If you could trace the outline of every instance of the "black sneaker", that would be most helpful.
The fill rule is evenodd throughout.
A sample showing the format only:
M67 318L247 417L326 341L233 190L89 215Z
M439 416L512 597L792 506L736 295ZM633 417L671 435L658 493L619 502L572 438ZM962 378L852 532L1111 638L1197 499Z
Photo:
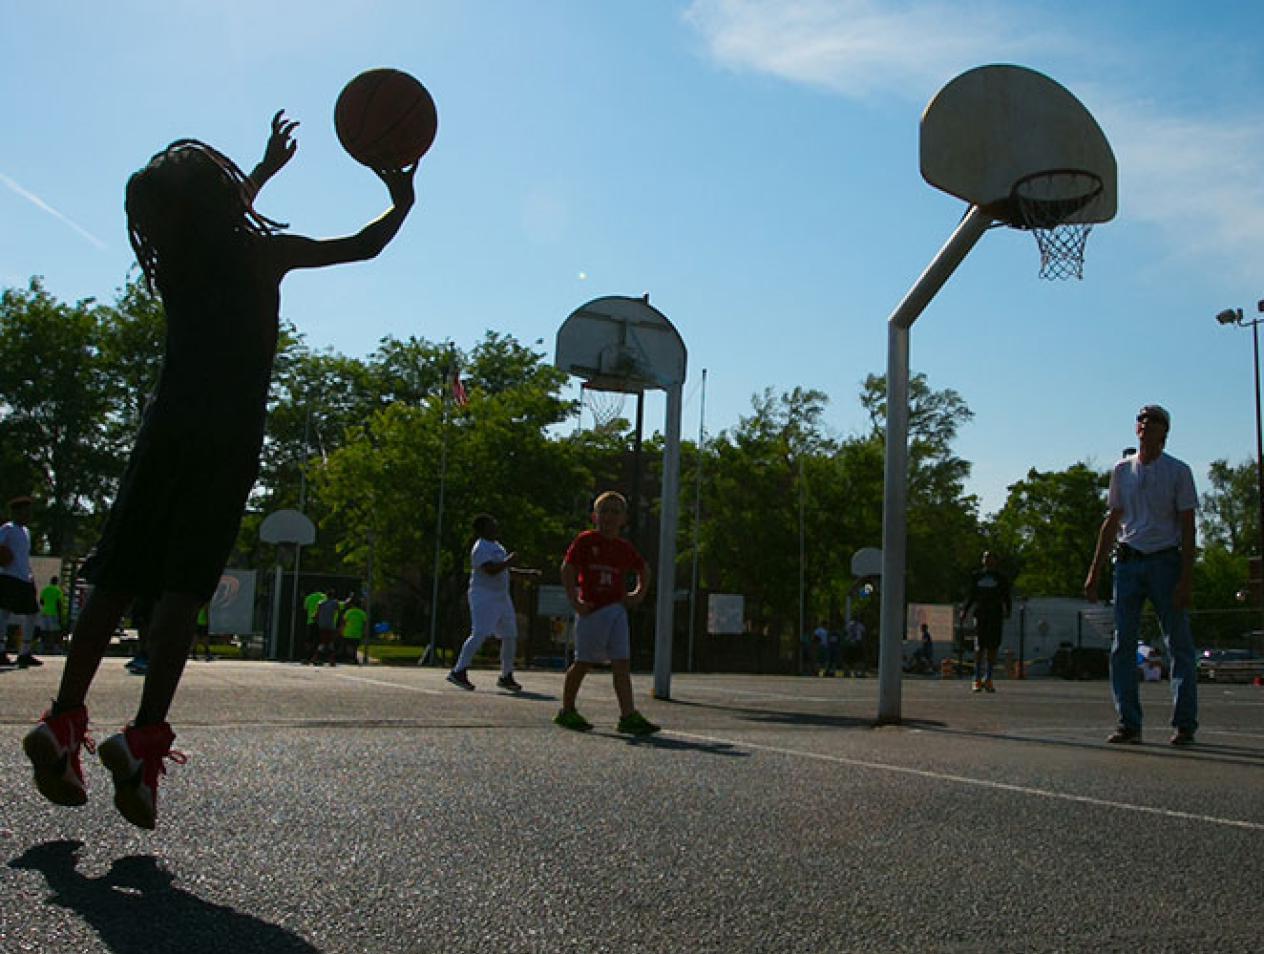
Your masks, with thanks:
M521 692L523 687L514 679L512 674L507 674L498 678L497 683L497 687L514 693Z
M1186 746L1194 744L1195 740L1195 735L1194 731L1186 729L1177 729L1169 739L1169 744L1173 746Z
M1141 731L1138 729L1120 726L1109 736L1106 741L1111 744L1140 744L1142 740Z
M14 662L6 653L0 652L0 666L13 666Z
M44 665L43 662L29 653L22 654L17 657L17 666L20 668L38 667Z
M476 687L469 679L465 671L452 670L446 675L446 680L452 684L468 691L473 691Z

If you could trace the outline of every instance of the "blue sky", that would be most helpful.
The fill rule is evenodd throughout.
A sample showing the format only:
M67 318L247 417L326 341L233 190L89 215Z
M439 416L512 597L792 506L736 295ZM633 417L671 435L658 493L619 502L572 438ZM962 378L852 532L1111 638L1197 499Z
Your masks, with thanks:
M1264 12L1252 3L888 2L873 0L419 0L355 4L229 0L51 4L8 0L0 36L0 283L19 286L38 273L59 298L110 297L131 264L121 204L125 178L170 139L191 135L214 143L249 169L261 152L271 113L282 106L300 122L298 156L259 199L260 211L317 237L352 231L386 207L382 185L343 153L332 132L332 105L343 83L366 67L396 65L424 81L439 104L440 133L418 176L420 203L401 235L377 262L291 276L283 289L283 312L318 346L364 355L385 335L417 335L470 347L490 327L551 350L557 327L572 310L595 296L645 293L678 327L690 352L683 432L698 434L700 370L707 368L707 431L733 426L762 388L817 387L832 396L827 423L841 437L865 427L856 396L866 373L885 371L886 318L955 227L965 205L923 183L918 171L918 120L928 100L957 74L982 63L1016 62L1055 77L1092 110L1113 145L1119 164L1120 215L1091 235L1083 282L1043 283L1032 237L1001 228L988 232L912 330L912 364L937 388L956 388L976 414L955 446L976 468L970 486L990 513L1028 468L1060 469L1082 459L1104 469L1132 439L1132 417L1140 403L1163 402L1174 415L1169 450L1191 463L1202 490L1211 459L1247 460L1255 446L1250 332L1216 325L1213 315L1231 305L1253 315L1264 286L1257 264L1264 244L1264 61L1257 52ZM647 420L661 421L662 400L650 401Z

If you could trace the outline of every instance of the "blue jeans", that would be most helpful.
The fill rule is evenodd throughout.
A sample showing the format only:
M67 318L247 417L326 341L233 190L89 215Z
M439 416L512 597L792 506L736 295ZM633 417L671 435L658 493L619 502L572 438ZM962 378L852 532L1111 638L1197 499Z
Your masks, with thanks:
M1173 701L1172 726L1192 732L1197 729L1197 687L1196 654L1187 610L1173 607L1173 594L1180 576L1182 557L1177 550L1150 557L1120 562L1114 567L1114 601L1115 633L1110 656L1111 684L1120 726L1140 731L1142 723L1136 650L1141 613L1145 600L1149 599L1157 615L1171 662L1171 686Z

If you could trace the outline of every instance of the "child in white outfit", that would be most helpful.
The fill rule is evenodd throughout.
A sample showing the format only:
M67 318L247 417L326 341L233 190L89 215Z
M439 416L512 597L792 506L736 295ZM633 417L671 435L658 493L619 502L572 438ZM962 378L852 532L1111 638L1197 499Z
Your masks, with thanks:
M487 638L494 637L500 640L501 675L497 683L499 688L518 693L522 688L513 677L517 634L516 616L510 593L510 572L517 555L508 551L498 540L498 524L490 514L480 514L474 518L473 527L476 538L471 551L471 568L468 595L472 631L463 645L457 663L446 677L448 681L466 690L475 689L466 672Z

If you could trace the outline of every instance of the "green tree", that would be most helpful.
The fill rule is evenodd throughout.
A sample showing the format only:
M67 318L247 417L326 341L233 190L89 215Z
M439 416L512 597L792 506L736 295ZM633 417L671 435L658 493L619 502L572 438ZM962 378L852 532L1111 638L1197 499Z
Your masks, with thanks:
M708 588L746 594L754 629L782 634L798 629L800 505L804 511L805 592L810 594L807 612L814 616L829 612L828 584L836 575L837 546L822 507L829 484L829 459L838 445L823 427L823 415L829 399L822 392L799 388L777 395L769 388L752 398L753 413L706 444L704 518L699 529L703 582ZM691 507L683 506L681 560L690 560L693 532ZM681 493L689 493L691 473L686 471Z
M438 389L419 403L391 402L345 432L342 444L311 468L314 505L322 510L321 533L337 541L338 556L350 567L363 567L371 546L378 576L396 589L400 603L395 613L416 636L428 628L441 469L444 473L444 507L438 569L441 580L439 618L449 643L459 635L471 518L483 510L496 514L504 537L524 563L555 573L563 547L574 527L572 505L576 488L584 487L588 479L569 442L549 439L548 429L566 418L572 407L559 396L563 374L543 362L543 356L507 337L489 335L462 364L471 371L467 407L457 408L444 389L445 375L419 365L416 380L438 382ZM449 349L443 348L435 360L449 361Z
M979 525L977 496L965 493L965 482L971 473L971 464L956 455L951 448L959 432L974 416L963 397L954 389L932 390L924 374L918 373L909 380L909 459L907 540L907 578L906 591L911 602L951 602L960 598L966 572L977 564L982 545ZM885 376L869 375L864 381L860 401L870 418L870 439L885 451L887 389ZM877 498L879 509L883 498L880 492Z
M1236 466L1230 465L1226 459L1219 459L1210 463L1208 475L1209 490L1202 495L1199 519L1202 542L1205 547L1220 545L1230 554L1239 556L1259 552L1260 541L1258 473L1255 460L1247 460Z
M79 549L82 517L100 511L123 467L117 436L110 428L112 385L109 366L101 351L103 311L91 298L69 305L58 301L46 291L40 278L32 278L26 289L9 288L0 293L0 412L3 416L0 444L0 470L14 491L30 492L42 503L32 527L35 537L44 536L52 550L66 555Z
M1097 471L1081 461L1062 471L1046 472L1031 469L1023 480L1010 485L1006 502L993 521L995 538L1008 561L1013 561L1019 569L1013 587L1027 596L1079 596L1095 549L1098 533L1106 511L1106 491L1110 475Z

